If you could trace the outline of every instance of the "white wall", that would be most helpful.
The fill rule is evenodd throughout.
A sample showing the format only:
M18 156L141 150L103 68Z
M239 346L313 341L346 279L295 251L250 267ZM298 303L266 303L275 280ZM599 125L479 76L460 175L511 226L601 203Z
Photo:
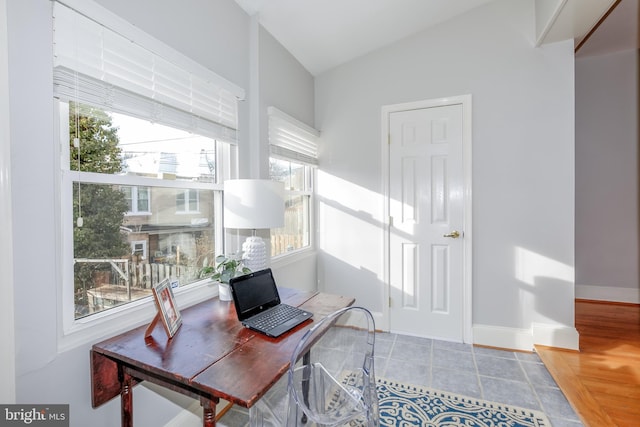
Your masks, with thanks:
M390 104L468 94L473 95L473 328L485 332L475 340L481 344L506 345L496 334L501 329L514 338L523 333L530 334L537 323L569 333L572 347L575 343L574 314L574 110L573 44L572 40L534 49L534 4L526 0L498 0L446 23L346 64L316 77L316 124L321 131L319 197L321 202L319 223L320 231L319 278L323 290L354 295L358 302L379 313L382 309L383 265L383 233L381 106Z
M273 106L314 128L314 78L275 38L262 27L260 27L259 38L259 86L260 100L259 104L260 112L260 140L266 175L262 177L268 177L268 158L269 154L268 141L268 123L267 108Z
M576 272L577 296L581 298L640 303L639 252L639 235L638 124L639 75L638 62L639 54L636 49L609 54L576 59Z

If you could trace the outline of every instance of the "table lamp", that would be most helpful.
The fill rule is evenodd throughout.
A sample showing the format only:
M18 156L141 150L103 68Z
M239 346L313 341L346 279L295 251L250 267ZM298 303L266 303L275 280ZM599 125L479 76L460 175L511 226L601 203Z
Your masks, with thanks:
M252 229L252 235L246 239L242 246L244 265L253 271L261 270L267 267L267 251L266 244L262 238L256 235L256 229L267 229L280 227L284 226L284 183L271 180L248 179L236 179L224 181L224 228Z

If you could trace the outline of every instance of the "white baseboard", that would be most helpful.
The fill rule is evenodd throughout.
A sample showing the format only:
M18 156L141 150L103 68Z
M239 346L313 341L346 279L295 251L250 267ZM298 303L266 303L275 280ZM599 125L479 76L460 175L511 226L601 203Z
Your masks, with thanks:
M534 344L574 350L579 350L579 334L576 328L562 325L537 323L532 323L532 334Z
M618 302L640 304L640 288L627 288L606 286L580 285L576 284L575 289L575 297L578 299L583 299L603 301Z
M388 321L384 321L389 318L387 317L386 319L382 312L371 312L374 319L376 330L385 331L389 331L389 326Z
M537 343L539 345L577 350L579 342L579 334L575 328L561 325L534 323L531 329L511 328L487 325L473 325L473 340L474 344L500 348L527 351L532 351Z
M528 351L533 351L533 338L531 330L487 325L476 325L473 326L473 340L474 344L500 348Z

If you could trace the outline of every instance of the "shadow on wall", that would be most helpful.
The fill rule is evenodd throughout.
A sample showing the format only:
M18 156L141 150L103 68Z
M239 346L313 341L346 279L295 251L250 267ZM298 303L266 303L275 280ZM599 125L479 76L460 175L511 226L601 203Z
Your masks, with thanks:
M521 319L523 325L533 322L550 323L557 323L568 326L574 327L574 309L568 310L565 301L574 299L574 268L568 265L525 248L517 246L515 250L515 278L521 282L520 301L525 306L534 306L534 312L528 314L536 318Z
M318 240L318 266L320 289L324 291L338 293L355 297L358 304L376 312L381 312L384 293L384 234L385 224L382 220L384 208L384 196L338 177L319 171L318 176L317 197L319 233Z

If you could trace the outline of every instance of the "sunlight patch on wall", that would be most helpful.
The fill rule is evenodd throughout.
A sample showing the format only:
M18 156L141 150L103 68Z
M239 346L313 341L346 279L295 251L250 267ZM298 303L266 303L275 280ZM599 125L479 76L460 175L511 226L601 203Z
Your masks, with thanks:
M383 196L355 184L322 171L318 171L318 185L317 190L319 211L320 231L318 243L319 249L336 258L358 269L363 268L374 272L382 278L382 264L381 260L383 223L381 220L383 208Z
M383 196L375 192L343 179L322 171L318 171L318 177L317 194L324 200L333 204L338 204L350 211L358 212L369 217L379 223L381 220L381 211L383 200Z
M558 261L540 254L518 246L515 248L516 278L529 285L534 286L537 278L542 277L561 280L573 284L575 275L574 268Z

